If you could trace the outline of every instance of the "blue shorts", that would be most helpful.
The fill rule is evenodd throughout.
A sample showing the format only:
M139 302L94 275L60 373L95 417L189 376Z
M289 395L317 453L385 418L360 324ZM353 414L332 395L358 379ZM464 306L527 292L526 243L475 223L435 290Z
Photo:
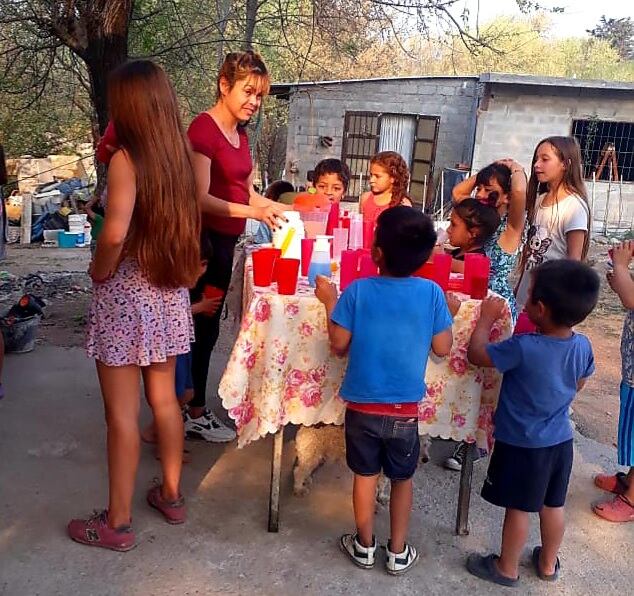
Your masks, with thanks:
M544 506L553 508L564 507L573 461L573 439L549 447L533 448L517 447L496 440L481 494L484 499L493 505L528 512L540 512Z
M193 389L192 364L191 352L189 353L177 355L176 359L175 374L175 386L177 399L178 398L180 402L185 396L185 391Z
M630 386L624 382L621 382L620 389L620 408L618 434L618 461L619 465L634 467L634 387Z
M393 481L406 480L412 477L417 467L420 451L420 444L418 432L418 421L416 417L404 417L384 415L375 415L347 409L345 417L345 435L347 464L353 473L363 476L377 476L382 470L386 477Z

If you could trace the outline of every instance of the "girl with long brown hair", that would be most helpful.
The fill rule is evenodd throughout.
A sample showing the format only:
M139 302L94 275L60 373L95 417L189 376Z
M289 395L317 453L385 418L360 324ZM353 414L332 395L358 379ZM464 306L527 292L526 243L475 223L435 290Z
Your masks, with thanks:
M189 146L181 125L175 93L164 71L152 62L141 60L127 63L114 71L109 82L109 106L120 149L111 158L108 173L108 207L90 271L94 286L88 326L87 352L96 362L106 415L109 480L109 504L107 509L87 519L72 520L67 527L71 538L85 544L123 551L135 547L135 536L131 526L131 507L139 455L139 432L138 428L140 381L142 375L146 394L156 424L163 477L162 484L151 489L147 496L149 504L160 511L169 523L182 523L185 519L184 502L179 488L183 449L183 423L175 393L174 372L176 355L189 353L193 332L187 288L196 282L200 269L199 218Z
M244 231L247 218L259 220L274 230L285 207L258 194L253 188L253 165L249 148L249 141L244 126L260 109L263 97L268 93L270 84L269 74L260 56L252 51L228 53L217 77L217 101L212 107L195 118L188 129L188 135L194 152L193 159L197 195L202 212L203 234L211 247L207 270L191 293L192 300L198 302L206 285L217 287L225 296L230 282L235 247L239 237ZM188 436L214 442L226 442L235 438L235 431L222 423L211 409L206 409L206 390L210 358L219 335L222 305L214 316L194 315L196 342L192 347L192 371L194 392L185 421L185 429Z
M371 191L362 196L360 202L360 211L365 222L370 221L376 223L379 216L386 209L400 205L411 206L411 202L407 195L409 179L409 170L405 161L401 155L392 151L382 151L373 156L370 161L370 185Z
M557 259L567 259L584 260L588 252L591 224L591 215L585 186L582 176L582 159L579 145L575 137L551 136L539 142L534 153L527 191L527 205L529 229L528 236L520 262L521 276L515 291L518 305L520 309L526 303L530 276L528 271L544 262Z

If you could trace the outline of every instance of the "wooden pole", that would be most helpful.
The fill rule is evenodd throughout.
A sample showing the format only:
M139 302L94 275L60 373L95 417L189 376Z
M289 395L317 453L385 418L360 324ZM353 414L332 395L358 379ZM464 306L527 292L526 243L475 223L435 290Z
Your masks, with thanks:
M24 193L22 197L21 232L21 236L20 243L23 245L27 245L31 243L31 233L32 211L32 195L29 193Z

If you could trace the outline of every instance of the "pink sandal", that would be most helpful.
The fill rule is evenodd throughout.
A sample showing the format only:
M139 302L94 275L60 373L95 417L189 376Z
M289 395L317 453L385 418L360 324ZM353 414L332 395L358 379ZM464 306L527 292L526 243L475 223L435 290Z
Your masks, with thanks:
M614 499L607 501L594 504L592 508L594 513L598 516L608 521L619 523L629 522L634 521L634 504L624 495L617 495Z
M594 484L600 489L619 495L624 493L628 489L628 484L626 480L626 474L622 472L611 475L601 474L594 477Z

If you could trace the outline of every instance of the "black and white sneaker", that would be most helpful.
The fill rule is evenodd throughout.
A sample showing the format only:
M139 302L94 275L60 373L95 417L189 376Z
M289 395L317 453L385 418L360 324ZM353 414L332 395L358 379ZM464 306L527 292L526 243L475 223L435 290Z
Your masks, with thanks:
M369 569L374 567L375 561L375 554L377 546L375 537L372 538L373 542L372 546L368 547L362 546L359 542L356 534L345 534L341 536L339 543L340 548L349 558L357 566L364 569Z
M406 573L417 562L419 557L418 553L414 547L406 543L405 546L404 551L400 553L392 553L388 542L386 549L387 554L386 567L387 573L391 575L398 575Z
M466 456L466 452L470 445L469 443L462 441L455 447L453 454L444 461L444 467L450 470L457 471L461 471L464 460ZM477 448L473 458L474 463L486 456L486 451Z
M222 423L211 410L205 409L203 415L197 418L193 418L186 412L184 422L186 437L201 439L209 442L220 443L233 441L236 437L236 432Z

